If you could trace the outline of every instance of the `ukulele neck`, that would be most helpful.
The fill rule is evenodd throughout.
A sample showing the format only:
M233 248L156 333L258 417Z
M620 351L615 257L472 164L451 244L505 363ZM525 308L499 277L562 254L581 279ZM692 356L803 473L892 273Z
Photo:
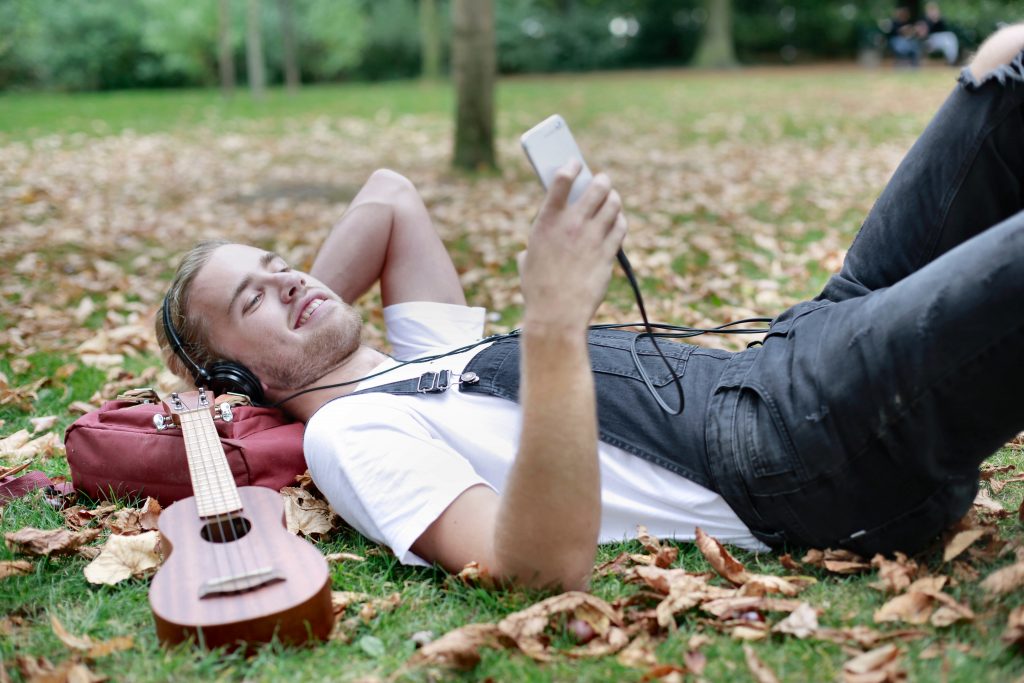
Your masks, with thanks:
M242 509L242 504L208 406L202 404L194 410L180 411L180 426L183 434L189 468L199 516L205 519L232 516Z

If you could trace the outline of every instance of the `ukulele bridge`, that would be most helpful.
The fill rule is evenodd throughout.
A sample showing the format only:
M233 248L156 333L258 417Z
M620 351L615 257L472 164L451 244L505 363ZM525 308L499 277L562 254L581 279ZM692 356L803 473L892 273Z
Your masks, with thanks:
M237 593L255 589L264 585L286 579L279 571L272 566L268 566L251 571L235 575L221 577L206 581L199 587L199 598L203 599L220 595Z

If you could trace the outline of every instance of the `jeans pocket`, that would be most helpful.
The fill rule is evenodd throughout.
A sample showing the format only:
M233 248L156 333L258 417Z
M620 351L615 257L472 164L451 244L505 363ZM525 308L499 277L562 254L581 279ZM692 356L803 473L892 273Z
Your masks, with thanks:
M741 388L737 407L736 438L741 456L748 460L751 472L756 479L780 477L781 475L796 474L798 478L802 475L802 467L795 447L776 403L759 384L744 384Z

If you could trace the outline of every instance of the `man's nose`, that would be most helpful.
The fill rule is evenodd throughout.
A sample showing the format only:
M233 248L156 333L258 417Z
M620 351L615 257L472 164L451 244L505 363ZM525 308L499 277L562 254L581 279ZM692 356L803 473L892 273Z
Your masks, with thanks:
M281 278L280 285L281 298L283 302L287 303L304 294L306 286L306 280L302 273L294 271L286 271L278 274Z

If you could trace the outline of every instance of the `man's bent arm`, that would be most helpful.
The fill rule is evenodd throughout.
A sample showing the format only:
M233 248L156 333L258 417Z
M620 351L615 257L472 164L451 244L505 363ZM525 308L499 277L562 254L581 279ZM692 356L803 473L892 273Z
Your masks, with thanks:
M383 304L388 305L410 301L432 301L465 305L465 299L456 271L446 250L435 230L423 202L412 183L398 173L383 169L374 172L353 200L348 210L332 230L319 251L310 272L348 302L354 302L380 280Z
M626 230L617 195L600 175L576 205L566 206L568 191L575 173L560 173L538 218L521 268L526 309L523 328L521 403L523 419L518 453L500 498L484 487L474 487L460 495L412 547L416 553L455 571L468 561L477 560L497 578L535 587L583 588L588 584L596 551L601 517L596 405L586 340L587 325L606 289L612 262Z

